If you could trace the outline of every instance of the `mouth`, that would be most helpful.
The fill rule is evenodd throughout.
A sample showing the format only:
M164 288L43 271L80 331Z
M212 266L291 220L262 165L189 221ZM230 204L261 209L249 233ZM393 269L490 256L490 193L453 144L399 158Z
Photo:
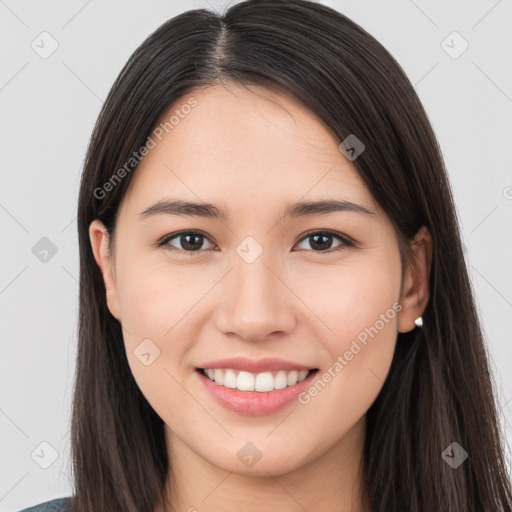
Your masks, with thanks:
M273 414L297 401L299 396L310 386L314 385L314 380L319 376L319 369L281 370L270 370L257 373L253 373L243 370L228 368L197 368L194 373L198 376L200 383L210 398L229 411L246 416L263 416Z
M320 370L318 368L306 370L275 370L256 373L241 370L225 368L197 368L196 371L213 383L220 387L246 392L263 393L267 393L276 391L295 386L299 383L311 378Z

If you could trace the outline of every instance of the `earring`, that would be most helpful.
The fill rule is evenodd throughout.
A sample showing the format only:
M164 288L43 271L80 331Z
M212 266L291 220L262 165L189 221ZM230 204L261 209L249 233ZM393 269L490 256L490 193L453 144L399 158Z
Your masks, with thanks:
M421 315L420 317L418 317L415 321L415 325L419 327L422 327L423 323Z

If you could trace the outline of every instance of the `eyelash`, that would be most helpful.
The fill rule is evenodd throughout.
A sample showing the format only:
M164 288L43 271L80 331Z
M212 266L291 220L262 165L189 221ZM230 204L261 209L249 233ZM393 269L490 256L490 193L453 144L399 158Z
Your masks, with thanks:
M349 247L356 247L356 244L349 238L333 230L326 229L324 230L310 231L303 236L298 242L299 243L317 234L327 234L339 239L343 243L333 249L322 251L317 251L309 250L312 252L319 254L328 254L343 250ZM202 250L194 251L190 251L179 249L169 245L170 241L184 235L198 235L204 238L213 244L213 243L209 237L200 231L181 231L166 236L154 244L157 248L167 245L166 249L183 253L191 256L203 252Z

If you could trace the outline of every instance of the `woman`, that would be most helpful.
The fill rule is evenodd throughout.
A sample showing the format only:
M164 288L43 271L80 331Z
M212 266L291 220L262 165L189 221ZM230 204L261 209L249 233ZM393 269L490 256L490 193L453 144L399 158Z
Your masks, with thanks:
M112 87L91 138L82 177L78 209L80 256L80 306L78 359L72 423L74 496L55 504L56 510L93 511L220 511L224 510L469 512L512 511L512 491L505 467L492 383L481 330L468 277L452 195L438 144L420 101L400 66L374 38L339 12L306 0L249 0L231 7L222 17L206 10L189 11L162 24L134 53Z

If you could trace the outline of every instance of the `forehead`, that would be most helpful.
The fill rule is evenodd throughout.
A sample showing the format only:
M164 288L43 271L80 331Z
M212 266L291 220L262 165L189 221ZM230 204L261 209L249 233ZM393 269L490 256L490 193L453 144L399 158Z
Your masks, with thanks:
M246 87L234 84L212 86L194 91L177 100L161 117L151 135L155 145L141 161L133 175L127 202L138 208L168 195L177 195L196 200L200 198L211 202L241 199L241 194L246 199L264 194L268 201L289 196L290 200L309 199L324 197L356 200L375 207L374 201L354 166L338 149L339 140L314 114L290 97L258 86Z

